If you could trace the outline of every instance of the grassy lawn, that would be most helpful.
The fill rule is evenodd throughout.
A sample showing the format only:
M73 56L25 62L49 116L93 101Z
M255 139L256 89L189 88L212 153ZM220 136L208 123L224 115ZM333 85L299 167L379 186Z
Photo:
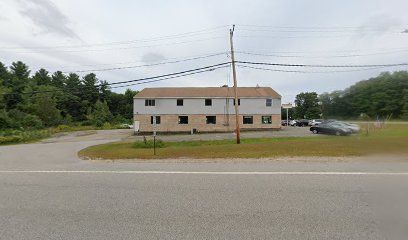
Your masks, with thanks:
M307 137L269 138L243 139L241 145L236 145L233 140L196 141L176 142L166 142L161 144L160 148L156 148L156 155L153 155L153 150L149 141L147 145L142 142L118 142L105 144L89 147L80 151L79 156L84 158L99 159L150 159L173 158L264 158L286 156L358 156L378 153L401 154L408 154L408 124L388 124L384 129L372 129L367 136L364 129L360 134L340 137L334 136Z

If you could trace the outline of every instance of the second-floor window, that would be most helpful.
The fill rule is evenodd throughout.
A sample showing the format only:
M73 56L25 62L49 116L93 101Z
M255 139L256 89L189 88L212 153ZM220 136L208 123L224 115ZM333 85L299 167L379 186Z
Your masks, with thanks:
M240 99L238 99L238 106L240 106ZM235 99L233 99L233 104L235 107Z
M145 99L145 106L155 106L155 99Z
M183 103L183 99L177 99L177 106L183 106L184 102Z
M272 99L266 99L266 105L267 107L271 107L272 105Z
M212 106L212 99L205 99L205 106Z

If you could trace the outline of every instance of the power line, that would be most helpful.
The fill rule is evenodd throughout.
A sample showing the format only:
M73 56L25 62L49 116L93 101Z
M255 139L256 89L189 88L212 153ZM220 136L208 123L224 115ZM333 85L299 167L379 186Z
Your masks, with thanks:
M352 37L357 36L354 34L341 34L337 35L288 35L290 36L284 35L237 35L238 38L267 38L286 39L297 39L302 38L300 39L311 38L337 38ZM400 33L396 33L393 35L385 35L389 37L396 35L394 36L407 36L407 34Z
M385 67L375 67L358 69L348 70L341 70L323 71L311 71L293 70L275 69L266 68L249 66L245 65L238 64L237 66L238 66L241 68L247 68L260 70L277 72L294 73L333 73L346 72L350 72L365 71L370 70L381 69Z
M237 51L237 53L247 55L260 56L271 57L292 58L339 58L358 57L369 56L378 55L382 55L396 53L408 52L408 49L403 49L405 50L400 50L388 51L372 53L360 54L349 54L329 55L323 55L319 56L313 55L314 56L300 55L295 55L275 54L269 54L252 52L242 51Z
M224 63L220 63L208 66L193 69L177 72L166 74L156 76L137 79L130 80L111 83L105 83L92 86L98 88L107 86L118 85L137 82L146 82L144 83L150 82L152 82L148 80L156 80L164 78L170 79L170 77L175 78L183 76L187 76L189 74L191 75L200 73L208 71L212 71L216 69L229 66L230 62L222 62ZM56 89L54 90L41 91L37 91L18 93L4 93L0 95L3 95L27 94L34 94L52 92L61 91L65 91L65 89ZM83 87L85 86L80 86Z
M228 25L222 25L220 26L194 31L187 32L178 34L174 34L148 38L132 40L125 41L121 41L102 43L85 44L75 45L62 45L42 47L31 46L27 47L0 47L0 49L7 50L31 49L47 49L70 48L78 48L93 47L113 45L119 45L132 44L142 42L147 42L167 40L175 39L180 38L189 37L206 34L218 31L227 26Z
M26 52L22 51L17 51L13 53L25 53L23 54L30 53L53 52L53 51L64 52L100 52L104 51L121 50L137 49L142 48L146 48L162 46L169 46L180 45L184 44L200 42L224 38L223 36L218 36L216 37L205 38L194 40L188 41L174 42L162 44L145 45L141 46L121 47L117 48L113 48L95 49L91 49L73 50L69 50L49 49L43 49L40 51L36 51L33 49L34 51L30 51ZM6 49L0 49L0 51L9 51Z
M301 67L322 68L360 68L381 67L388 67L403 66L407 66L408 64L408 63L385 64L375 64L355 65L330 65L310 64L296 64L276 63L261 62L241 61L236 61L237 63L253 65L263 65L274 66L295 67Z
M380 27L376 25L370 26L357 26L359 27L353 26L283 26L263 25L239 24L237 24L237 26L244 27L252 28L269 29L280 29L311 30L341 30L350 31L357 30L368 31L366 30L377 31L384 31L384 28ZM396 28L401 29L403 25L400 26L397 26L391 28Z
M205 70L203 70L191 73L183 74L176 76L168 77L160 79L147 81L143 82L142 82L131 84L121 86L117 86L111 87L111 89L118 88L126 87L143 84L154 82L162 81L175 78L187 76L193 75L201 73L214 71L218 69L223 68L229 67L229 65L225 65L227 66L220 66L212 68Z
M109 68L95 69L82 70L72 71L63 71L63 73L76 72L78 73L83 72L89 72L108 71L115 70L128 69L144 67L156 66L161 65L178 63L183 62L191 61L200 59L204 59L213 57L223 55L226 53L224 52L220 53L218 53L201 56L190 58L183 59L179 60L170 61L160 62L156 63L139 65L131 66L126 66Z

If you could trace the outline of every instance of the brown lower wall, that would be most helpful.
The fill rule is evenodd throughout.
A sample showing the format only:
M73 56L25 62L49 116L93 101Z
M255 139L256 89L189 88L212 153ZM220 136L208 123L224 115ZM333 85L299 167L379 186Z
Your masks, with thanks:
M193 129L197 129L198 132L231 132L235 130L235 115L229 115L229 125L228 123L228 117L225 115L216 115L216 124L206 124L206 115L188 115L189 119L189 124L178 124L178 115L160 115L161 119L161 123L156 125L155 131L160 132L189 132ZM277 115L272 115L272 124L262 124L261 120L263 115L253 115L253 124L243 124L243 119L242 114L239 118L240 124L240 128L244 130L258 129L262 129L266 130L271 129L281 129L281 117L278 113ZM134 121L139 121L139 132L153 132L153 126L151 123L151 115L134 115Z

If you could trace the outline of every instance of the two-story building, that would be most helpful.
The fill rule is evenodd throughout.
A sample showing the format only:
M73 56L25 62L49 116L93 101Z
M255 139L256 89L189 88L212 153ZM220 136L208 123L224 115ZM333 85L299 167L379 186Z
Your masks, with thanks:
M211 132L231 132L235 130L235 108L234 89L231 87L184 87L180 88L145 88L134 97L134 123L135 131L140 132ZM239 116L240 128L243 130L269 130L281 128L281 96L270 87L239 87L237 90L238 96Z

